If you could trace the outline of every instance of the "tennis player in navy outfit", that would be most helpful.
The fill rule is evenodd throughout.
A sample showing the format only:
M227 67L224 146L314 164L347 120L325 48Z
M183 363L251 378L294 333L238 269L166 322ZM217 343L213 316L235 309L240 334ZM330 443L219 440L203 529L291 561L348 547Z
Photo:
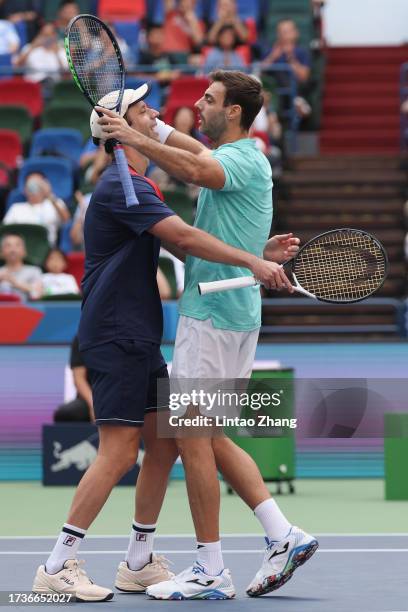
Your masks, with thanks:
M136 551L135 542L146 541L156 525L148 525L145 516L158 516L166 490L168 474L175 459L176 448L173 439L157 441L155 414L149 414L156 406L156 383L158 378L167 377L167 369L160 351L162 328L162 311L156 279L160 240L185 253L211 261L246 267L268 288L291 286L279 265L228 245L199 229L187 225L164 203L157 187L144 176L149 160L130 146L125 148L134 186L140 204L127 208L115 161L106 169L95 189L86 214L85 233L86 266L82 287L84 297L79 332L80 349L90 374L96 420L100 439L97 457L79 483L66 522L46 563L38 567L32 591L42 593L72 593L77 599L85 601L105 601L113 598L113 592L90 581L77 559L78 548L87 530L101 510L113 488L126 472L135 465L140 443L141 427L145 448L144 464L151 466L147 473L154 474L154 483L142 477L138 479L138 522L133 523L135 538L131 540L125 561L120 564L115 584L123 590L143 591L151 584L167 580L173 576L162 557L152 555L147 566L138 572L132 571ZM130 126L149 137L156 138L155 130L158 113L146 105L143 99L150 90L146 84L137 89L125 91L121 111ZM92 122L93 135L97 128L94 115ZM160 461L156 461L159 447Z

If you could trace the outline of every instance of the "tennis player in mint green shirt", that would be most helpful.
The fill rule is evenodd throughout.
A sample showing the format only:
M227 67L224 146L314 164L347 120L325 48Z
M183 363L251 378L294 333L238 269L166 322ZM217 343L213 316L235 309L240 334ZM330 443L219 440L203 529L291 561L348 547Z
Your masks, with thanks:
M249 136L249 128L263 104L260 82L242 72L218 70L210 75L211 83L196 105L200 119L200 130L214 142L214 150L210 151L197 141L158 121L157 130L159 143L131 129L123 120L108 111L99 121L105 134L133 147L170 174L183 181L201 186L195 225L226 242L276 263L276 288L288 287L287 279L279 275L280 263L294 255L298 249L298 239L289 234L268 239L272 220L272 177L269 163ZM259 596L279 588L290 578L295 569L314 553L318 545L314 537L291 525L270 495L256 465L246 453L226 437L184 437L175 441L184 464L187 488L197 539L197 557L194 565L172 579L148 587L146 591L149 596L159 599L228 599L236 595L230 573L224 566L219 535L220 490L217 475L217 468L253 511L265 530L267 545L263 564L247 588L249 596ZM261 321L261 301L259 287L249 287L200 297L197 287L198 283L249 274L247 269L227 266L188 256L186 260L185 290L180 302L180 316L173 358L172 377L187 379L250 378ZM148 482L147 470L152 469L151 481L158 477L151 467L141 471L142 482ZM184 259L184 253L163 243L173 254ZM158 469L160 464L159 449L161 441L157 439ZM136 495L136 516L138 512L138 495ZM182 238L179 245L182 250L185 245ZM145 514L146 528L151 527Z

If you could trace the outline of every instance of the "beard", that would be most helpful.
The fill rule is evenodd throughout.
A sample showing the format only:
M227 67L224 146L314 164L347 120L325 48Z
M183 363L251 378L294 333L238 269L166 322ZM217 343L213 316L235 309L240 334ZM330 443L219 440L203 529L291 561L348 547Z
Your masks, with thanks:
M200 131L204 134L211 140L215 142L218 141L227 128L227 120L225 114L219 113L212 116L209 121L207 119L203 124L203 119L200 127Z

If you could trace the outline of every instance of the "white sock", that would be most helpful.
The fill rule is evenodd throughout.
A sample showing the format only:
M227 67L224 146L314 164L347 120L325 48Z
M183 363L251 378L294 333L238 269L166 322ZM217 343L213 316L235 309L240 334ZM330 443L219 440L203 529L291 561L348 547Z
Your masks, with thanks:
M133 521L127 554L125 559L128 565L131 570L138 570L140 569L150 562L153 546L156 524L143 524Z
M50 556L45 564L46 572L50 574L54 574L60 571L63 568L65 561L76 558L79 547L86 534L86 530L80 528L69 524L65 523Z
M224 566L220 541L207 543L202 543L197 541L197 562L204 568L204 572L214 577L223 571Z
M273 498L269 498L258 505L254 510L256 516L262 525L269 540L279 541L285 538L288 534L292 526L288 521Z

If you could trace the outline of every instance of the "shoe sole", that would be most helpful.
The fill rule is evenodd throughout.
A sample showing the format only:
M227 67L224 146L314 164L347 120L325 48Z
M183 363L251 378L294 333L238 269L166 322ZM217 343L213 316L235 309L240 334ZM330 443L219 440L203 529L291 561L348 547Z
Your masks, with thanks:
M227 594L220 591L215 590L196 594L189 597L184 595L180 592L176 592L172 593L170 597L161 597L150 595L148 595L150 599L159 600L222 600L226 600L231 599L235 597L235 593L231 594Z
M296 569L302 565L315 553L319 546L317 540L313 540L312 542L299 550L290 561L290 569L277 576L276 575L265 578L261 585L255 590L251 588L246 591L249 597L258 597L278 589L288 582Z
M140 589L128 588L124 588L119 586L115 584L115 588L120 591L123 592L127 593L140 594L145 594L146 592L146 588L148 587L141 587Z

